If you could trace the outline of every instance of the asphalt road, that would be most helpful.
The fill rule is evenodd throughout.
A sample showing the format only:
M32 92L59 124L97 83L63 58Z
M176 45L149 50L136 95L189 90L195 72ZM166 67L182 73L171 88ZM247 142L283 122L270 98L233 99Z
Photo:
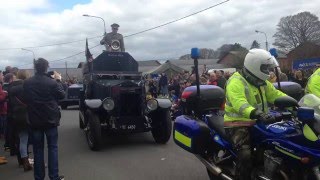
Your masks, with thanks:
M59 128L59 164L60 174L63 174L67 180L124 180L128 179L133 180L198 180L207 180L208 178L205 167L191 154L176 146L172 139L165 145L158 145L154 143L151 133L136 134L132 135L117 137L106 137L103 149L97 152L91 151L88 146L83 131L79 129L78 118L78 111L74 109L71 109L62 111L61 125ZM3 151L3 141L0 140L1 149L0 156L5 155L10 162L5 165L0 165L0 180L28 180L33 178L33 172L24 173L22 168L18 168L16 157L10 157L8 153Z

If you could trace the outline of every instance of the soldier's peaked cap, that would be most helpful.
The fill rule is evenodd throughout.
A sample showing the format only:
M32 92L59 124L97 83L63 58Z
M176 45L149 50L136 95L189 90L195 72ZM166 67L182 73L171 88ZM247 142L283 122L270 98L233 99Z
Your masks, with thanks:
M111 23L111 27L120 27L117 23L113 23L112 25Z

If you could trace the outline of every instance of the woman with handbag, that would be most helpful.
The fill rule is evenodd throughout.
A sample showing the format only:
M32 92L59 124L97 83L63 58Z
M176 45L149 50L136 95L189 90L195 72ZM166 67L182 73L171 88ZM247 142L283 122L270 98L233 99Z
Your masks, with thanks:
M27 123L28 114L27 113L27 106L24 102L23 85L24 80L30 77L26 70L19 70L17 74L17 78L11 85L8 93L9 97L9 107L11 108L12 118L14 126L15 132L19 140L18 146L19 146L18 150L19 148L18 158L19 164L22 164L24 171L28 171L32 170L32 167L29 162L28 153L28 147L29 131Z

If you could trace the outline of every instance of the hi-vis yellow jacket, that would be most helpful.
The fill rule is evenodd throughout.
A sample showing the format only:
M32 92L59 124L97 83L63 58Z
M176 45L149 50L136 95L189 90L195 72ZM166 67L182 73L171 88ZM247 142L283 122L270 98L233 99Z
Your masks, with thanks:
M268 103L273 103L275 99L279 97L286 96L285 94L275 88L270 82L266 81L266 85L259 88L252 85L244 78L237 72L230 77L227 83L226 88L226 98L225 113L224 118L225 126L250 126L256 122L250 119L250 114L254 109L258 109L265 112L268 112Z
M310 77L308 81L307 85L305 89L305 93L307 94L308 93L313 94L320 98L320 68L318 68Z

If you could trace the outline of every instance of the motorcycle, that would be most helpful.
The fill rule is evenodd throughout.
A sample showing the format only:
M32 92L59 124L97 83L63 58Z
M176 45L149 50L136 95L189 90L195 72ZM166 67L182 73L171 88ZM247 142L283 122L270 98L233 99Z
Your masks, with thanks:
M320 180L320 174L319 170L320 164L320 98L308 93L298 102L294 99L288 96L282 97L275 100L274 104L275 108L269 112L276 117L277 122L268 125L258 122L250 128L253 160L253 168L251 174L251 179L259 179L263 180L280 179L288 180L315 179ZM235 174L236 161L237 155L232 146L223 126L224 120L221 111L223 108L225 96L223 90L217 86L209 85L199 85L197 82L197 86L192 86L185 89L182 94L183 110L183 115L177 117L174 123L173 136L175 143L185 150L193 154L206 166L208 174L211 180L216 179L232 180L237 178ZM194 58L197 66L196 58Z
M267 125L262 123L258 123L251 128L253 153L254 168L252 172L252 179L261 179L265 180L272 179L320 179L319 167L320 163L320 99L311 94L305 96L300 100L299 105L293 99L286 97L280 98L275 101L276 111L269 111L280 121L273 124ZM175 143L184 149L196 155L197 157L207 168L210 179L215 179L217 178L230 180L235 178L235 161L237 156L225 133L223 125L223 116L219 115L217 110L205 111L200 116L194 115L183 115L176 118L174 125L174 139ZM311 99L312 104L311 106L305 103L305 102ZM294 108L299 107L294 111L287 110L287 108ZM210 87L216 89L219 87Z

